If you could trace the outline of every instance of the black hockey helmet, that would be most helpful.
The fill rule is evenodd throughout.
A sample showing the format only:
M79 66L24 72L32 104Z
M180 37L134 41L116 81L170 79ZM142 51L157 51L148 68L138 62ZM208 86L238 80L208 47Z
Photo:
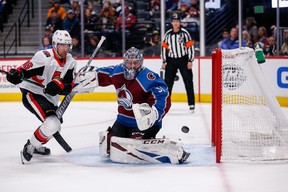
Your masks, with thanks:
M177 20L181 21L181 18L179 14L175 12L175 13L172 14L171 21L173 20Z

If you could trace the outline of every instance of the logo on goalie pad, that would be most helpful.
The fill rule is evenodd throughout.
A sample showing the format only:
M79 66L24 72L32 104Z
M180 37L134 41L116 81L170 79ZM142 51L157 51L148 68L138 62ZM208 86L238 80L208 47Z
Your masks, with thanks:
M236 65L237 64L224 64L222 68L222 79L224 88L226 88L230 90L234 90L240 87L246 79L247 78L244 73L244 71L241 67Z
M143 140L143 144L162 144L166 141L165 140L161 139L152 139L150 140Z

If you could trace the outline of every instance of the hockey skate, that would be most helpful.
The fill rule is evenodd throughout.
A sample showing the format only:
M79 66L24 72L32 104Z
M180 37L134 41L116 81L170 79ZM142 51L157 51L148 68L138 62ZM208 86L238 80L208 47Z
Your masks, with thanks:
M35 151L35 147L30 143L30 140L27 140L27 142L24 146L23 150L20 153L22 164L26 164L27 163L32 159L34 151Z
M34 154L45 155L50 155L51 152L49 148L43 146L39 146L41 147L36 148L35 147Z
M27 143L24 146L23 150L20 153L22 164L26 164L27 163L32 159L33 155L33 154L44 155L50 155L51 152L49 148L41 146L36 148L36 147L31 144L29 139L28 141L27 139Z
M179 164L182 164L189 158L190 154L191 153L185 152L183 149L183 154L181 159L179 160Z
M195 111L195 105L190 105L189 108L189 109L193 114Z

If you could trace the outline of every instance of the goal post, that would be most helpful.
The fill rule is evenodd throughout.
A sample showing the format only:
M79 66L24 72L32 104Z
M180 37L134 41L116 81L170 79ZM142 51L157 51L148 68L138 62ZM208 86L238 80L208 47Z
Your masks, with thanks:
M222 132L221 125L222 114L221 112L222 92L222 81L221 83L222 78L222 74L221 69L222 65L221 64L222 58L222 54L220 49L216 49L216 50L212 55L212 132L211 136L212 140L211 141L213 146L217 146L216 149L216 162L218 163L220 162L221 150L221 130Z
M212 54L212 137L211 142L216 148L216 162L219 163L223 161L267 161L288 160L288 121L283 112L277 100L264 76L255 56L255 53L253 49L246 47L230 50L226 50L216 49Z

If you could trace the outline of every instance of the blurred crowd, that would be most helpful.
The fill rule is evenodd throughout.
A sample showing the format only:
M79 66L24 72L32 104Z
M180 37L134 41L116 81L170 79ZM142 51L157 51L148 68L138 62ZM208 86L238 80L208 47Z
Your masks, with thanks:
M150 56L160 55L160 19L160 0L125 0L125 5L122 6L122 0L86 0L83 5L84 9L84 28L85 38L84 42L85 52L85 57L88 57L96 47L100 37L99 33L106 34L118 32L122 30L122 7L124 8L123 14L125 14L125 24L124 28L126 32L145 31L141 44L137 47L144 50L145 55L152 55ZM51 7L48 11L44 34L42 40L44 46L39 49L45 49L51 47L51 37L55 30L62 29L67 30L73 39L73 48L72 52L76 58L81 56L81 35L80 37L81 10L80 1L60 0L50 0ZM182 26L188 29L193 29L195 33L195 25L199 25L199 1L195 0L166 0L167 20L169 21L169 15L176 11L182 14ZM154 24L154 19L159 23L158 27ZM119 39L117 40L113 40L113 43L120 43ZM192 22L193 26L189 27ZM118 36L115 34L114 38Z
M252 17L247 17L243 26L242 31L242 46L246 47L245 46L253 48L258 45L262 48L264 55L269 56L284 55L288 56L288 29L280 30L280 35L284 40L280 47L279 54L277 54L276 37L276 26L272 25L268 31L265 26L258 26L256 20ZM223 30L222 37L223 39L218 43L218 47L222 49L231 49L238 48L239 42L238 36L239 26L235 26L230 29L224 28Z
M89 57L96 47L101 35L106 34L112 42L111 46L116 49L120 49L121 45L121 36L117 35L123 28L128 35L141 31L145 34L141 38L141 43L132 45L143 50L144 55L153 56L159 56L161 48L160 29L160 0L125 0L125 5L122 6L121 0L86 0L84 3L84 29L85 37L84 41L85 53L85 57ZM58 29L64 29L68 31L73 39L73 48L72 52L75 57L80 57L81 53L80 31L81 11L79 1L61 0L50 0L51 8L48 10L45 30L43 38L43 47L40 49L50 48L52 33ZM276 28L273 24L268 30L263 26L259 26L253 17L246 17L242 29L242 46L247 46L253 48L257 44L262 48L265 55L270 56L277 55L276 50ZM199 40L192 34L199 34L200 17L199 6L199 0L165 0L166 18L166 23L170 23L170 17L174 11L181 15L181 25L191 33L192 38ZM239 26L235 26L230 28L224 28L222 34L222 39L218 42L217 47L224 49L230 49L237 48L239 43L238 36L238 32ZM280 51L279 55L288 55L288 29L279 31L284 39L280 46ZM122 28L122 7L124 7L125 21L125 26ZM135 38L139 41L140 36Z

